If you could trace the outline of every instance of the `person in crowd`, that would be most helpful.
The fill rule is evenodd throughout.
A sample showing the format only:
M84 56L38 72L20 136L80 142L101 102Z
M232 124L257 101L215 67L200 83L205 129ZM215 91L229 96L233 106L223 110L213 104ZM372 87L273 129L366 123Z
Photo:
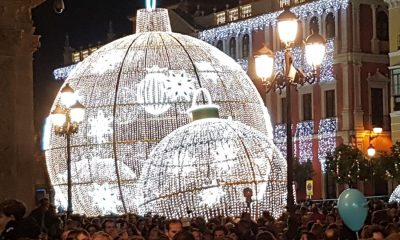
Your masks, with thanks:
M169 240L175 239L174 238L174 236L178 233L182 231L182 222L180 220L176 219L171 219L164 225L166 226L165 233Z
M93 233L91 237L91 240L113 240L113 239L110 235L103 231L98 231L94 233Z
M195 240L195 239L191 232L187 231L182 231L178 232L178 233L174 235L173 240Z
M89 233L85 230L81 228L75 228L77 229L72 229L68 231L66 238L66 240L91 240L91 237Z
M21 202L17 200L13 199L9 199L0 203L0 240L11 240L25 238L32 238L36 239L39 238L40 232L40 228L32 218L24 218L26 211L25 205Z
M213 240L222 240L226 237L227 233L227 229L223 226L218 226L214 228L213 233Z
M197 228L193 228L192 227L191 232L195 240L204 240L203 237L203 233Z

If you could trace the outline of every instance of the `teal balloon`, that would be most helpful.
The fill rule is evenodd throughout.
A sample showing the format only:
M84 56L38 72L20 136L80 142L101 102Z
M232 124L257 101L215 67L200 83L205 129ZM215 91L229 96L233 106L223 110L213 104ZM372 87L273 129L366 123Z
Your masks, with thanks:
M368 213L368 205L366 200L363 194L359 191L355 189L347 189L341 193L338 199L338 208L340 216L344 222L352 231L356 232L360 230L363 226Z

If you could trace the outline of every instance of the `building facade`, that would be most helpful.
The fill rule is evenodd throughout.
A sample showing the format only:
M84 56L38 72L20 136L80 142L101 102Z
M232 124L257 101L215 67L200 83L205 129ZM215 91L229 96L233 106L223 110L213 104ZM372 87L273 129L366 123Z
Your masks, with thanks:
M311 33L311 30L316 30L327 39L327 54L321 69L321 78L319 83L300 87L292 93L292 127L295 155L299 161L312 161L315 174L314 179L314 198L334 197L336 189L326 189L324 177L324 165L326 153L334 150L337 145L342 143L355 145L365 153L371 143L377 150L389 150L391 145L390 118L390 80L388 76L389 59L387 55L389 50L388 39L388 8L384 1L341 0L323 1L269 1L269 7L264 14L251 14L243 19L231 17L232 13L244 8L238 6L235 11L229 9L214 14L216 26L200 32L199 37L220 49L248 67L248 72L264 98L271 115L277 145L285 152L286 138L286 101L285 90L281 93L273 91L267 93L260 81L255 75L252 53L259 49L264 43L277 53L275 71L282 71L282 49L276 26L276 19L284 3L291 4L293 12L300 17L298 40L298 47L293 49L298 67L308 69L302 57L302 40ZM376 187L359 185L367 195L386 193L386 189ZM382 127L383 133L370 142L370 135L373 127ZM263 0L245 5L252 10Z
M392 85L392 107L390 115L391 117L391 124L392 136L393 142L400 141L400 28L398 27L398 23L400 20L400 3L397 1L385 0L389 7L389 40L390 50L389 54L390 60L390 69Z

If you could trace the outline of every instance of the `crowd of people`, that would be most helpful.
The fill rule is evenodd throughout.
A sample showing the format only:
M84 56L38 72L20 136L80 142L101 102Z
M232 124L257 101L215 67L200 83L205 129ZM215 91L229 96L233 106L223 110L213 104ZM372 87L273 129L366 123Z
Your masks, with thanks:
M167 219L162 216L148 214L144 216L129 214L122 216L107 216L91 217L72 215L68 218L64 215L57 214L54 207L50 203L48 199L43 198L38 207L26 215L26 208L22 202L12 199L6 200L0 203L0 240L28 239L59 240L293 240L336 240L357 239L357 235L343 224L334 202L321 202L317 203L309 201L298 204L293 215L284 214L275 219L268 211L264 211L258 219L252 219L249 213L243 212L241 216L223 217L217 217L207 220L201 216L185 217L181 219ZM369 212L364 226L358 234L360 239L387 240L400 240L400 209L397 204L389 204L381 200L370 200L369 205Z

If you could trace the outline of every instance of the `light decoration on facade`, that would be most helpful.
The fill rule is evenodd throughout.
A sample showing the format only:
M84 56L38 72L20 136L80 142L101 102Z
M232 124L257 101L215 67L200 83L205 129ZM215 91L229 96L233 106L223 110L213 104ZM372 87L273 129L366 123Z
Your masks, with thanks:
M284 157L286 157L286 142L287 138L286 131L286 124L276 124L274 130L274 142L275 144L279 149Z
M238 59L237 62L243 69L246 73L248 70L248 59Z
M56 80L64 81L68 76L73 69L77 66L77 64L73 64L68 66L56 69L53 71L53 75Z
M207 42L211 43L215 41L215 40L226 39L233 36L238 36L241 34L263 30L265 26L276 25L276 19L281 12L281 11L277 12L269 13L255 17L236 22L232 22L223 26L220 26L200 32L199 34L199 38ZM315 13L318 15L322 15L326 11L333 12L337 12L342 9L343 10L347 9L349 4L349 0L322 0L318 1L313 2L292 7L291 10L294 13L303 21L307 20L310 13Z
M295 136L295 151L297 152L296 156L300 162L305 162L309 160L312 161L313 159L313 144L312 140L313 138L314 122L312 121L303 121L297 123L296 131Z
M389 199L389 203L400 203L400 185L398 185L392 193Z
M188 123L186 112L190 105L193 90L203 87L210 89L215 103L221 106L220 116L242 122L264 133L272 132L267 126L262 99L248 76L234 60L216 48L196 38L166 31L167 32L143 32L119 39L100 48L85 59L72 71L66 81L73 88L79 91L80 101L87 108L84 120L80 126L80 131L71 139L72 185L74 213L80 213L90 216L102 214L106 211L102 202L95 203L93 193L98 187L107 183L111 193L117 197L116 214L136 211L137 203L136 183L141 173L142 167L149 155L152 148L163 138L174 130ZM43 142L47 167L52 185L59 190L54 198L56 203L61 202L67 191L65 178L59 176L66 173L66 142L64 138L56 137L52 131L46 131ZM93 172L93 167L103 162L104 168L101 172ZM155 24L154 29L148 26L141 30L160 30L160 24ZM104 62L104 56L111 56L114 52L118 57L112 57L112 61ZM188 176L194 170L188 166L185 171ZM138 19L143 25L149 24L148 20ZM105 66L105 72L101 71L95 66ZM60 95L54 101L53 108L59 101ZM160 79L153 78L155 73L160 74ZM149 13L157 14L157 9ZM85 156L90 152L93 156ZM45 129L51 129L51 125Z
M320 73L320 77L319 82L325 82L333 81L335 80L333 68L334 62L334 39L329 39L326 44L326 51L323 62L321 65ZM300 47L295 47L292 49L293 57L293 64L295 68L302 69L306 74L312 72L312 68L307 62L304 57L304 49ZM283 50L275 52L274 71L276 73L283 73L284 63L284 54Z
M214 118L205 118L193 122L177 129L165 137L152 151L150 157L144 165L140 183L143 184L144 202L139 208L142 214L150 211L170 218L179 218L187 216L204 216L208 218L215 217L219 214L233 216L239 215L244 211L248 210L242 191L249 186L255 194L251 208L251 213L253 218L259 217L262 211L269 210L275 218L282 213L287 196L286 189L286 162L279 150L264 134L248 126L236 121ZM192 170L191 175L183 174L182 170L189 166Z
M318 158L320 162L322 171L325 172L325 163L327 154L334 151L336 147L337 125L337 118L329 118L325 119L321 119L319 124L318 137Z

